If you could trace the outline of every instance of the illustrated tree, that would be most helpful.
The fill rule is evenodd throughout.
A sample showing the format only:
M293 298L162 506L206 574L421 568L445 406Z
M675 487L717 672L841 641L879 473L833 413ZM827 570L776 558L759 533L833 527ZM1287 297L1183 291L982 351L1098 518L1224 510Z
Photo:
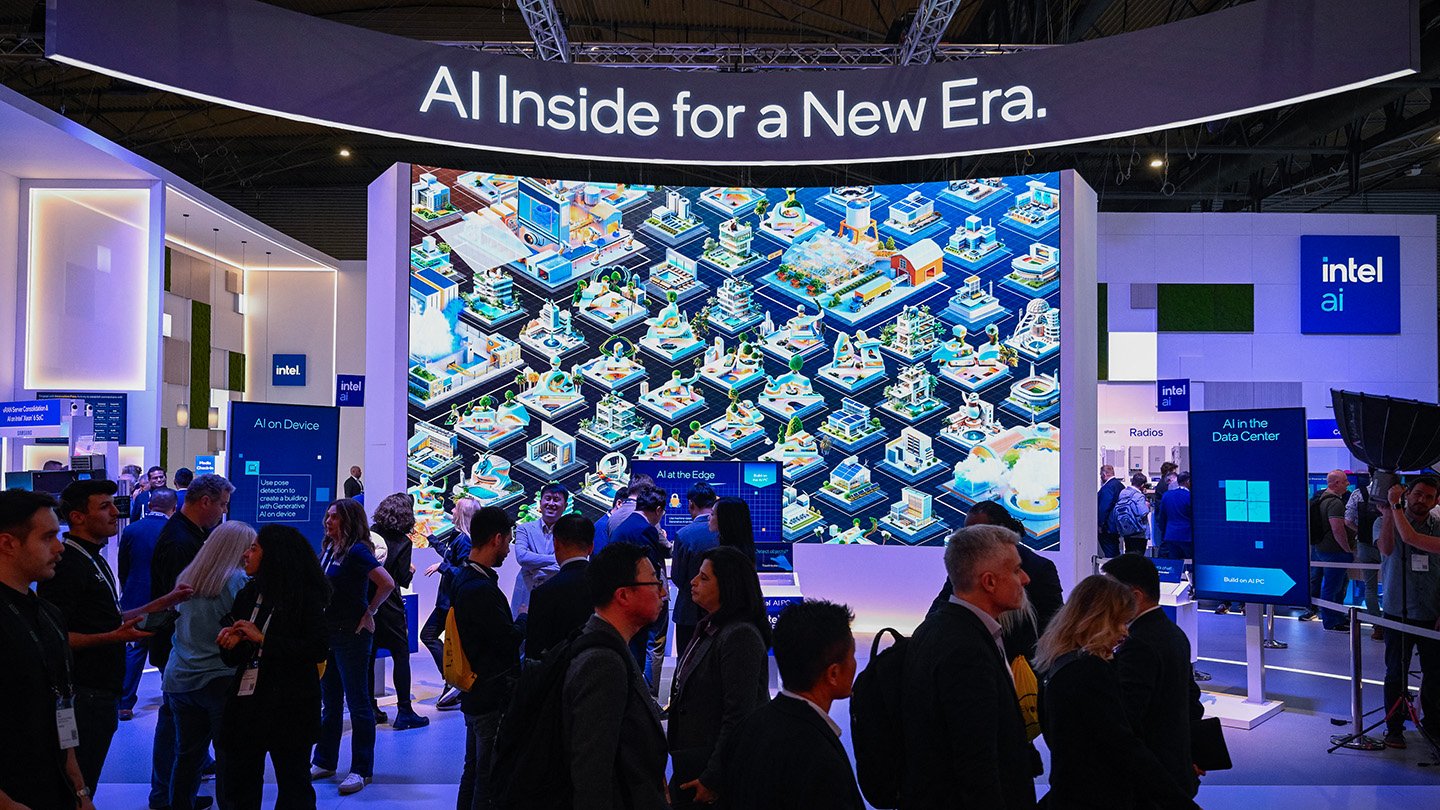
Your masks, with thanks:
M493 406L494 402L493 398L487 394L478 399L478 405L481 410L488 410Z
M797 416L790 419L785 430L785 438L787 438L804 430L801 419Z
M788 365L791 371L798 374L802 369L804 362L803 357L797 353L791 357Z
M886 239L885 246L886 250L894 251L896 247L895 241L893 237L887 237Z
M832 294L831 298L828 305L831 308L839 307L841 304L841 300L838 295Z
M582 299L584 290L586 286L585 281L581 280L577 282L575 293L572 297L572 305L578 305Z
M707 238L704 243L703 252L707 254L713 252L717 244L715 238Z
M763 218L765 215L769 207L769 200L761 198L755 205L755 211L757 218Z
M689 428L693 433L698 431L701 427L701 423L697 420L689 423Z

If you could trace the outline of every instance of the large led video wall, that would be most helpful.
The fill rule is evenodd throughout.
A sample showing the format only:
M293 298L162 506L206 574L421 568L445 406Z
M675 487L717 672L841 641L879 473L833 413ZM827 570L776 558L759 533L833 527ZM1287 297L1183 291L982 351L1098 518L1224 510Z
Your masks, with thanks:
M609 507L635 460L775 460L783 465L785 539L801 542L937 545L977 500L998 500L1027 527L1027 542L1042 548L1056 544L1059 521L1060 193L1056 174L889 186L821 188L671 187L595 183L416 167L412 175L409 282L408 473L423 532L449 532L448 508L457 496L506 507L533 500L541 484L560 480L595 514ZM683 491L670 502L683 509Z

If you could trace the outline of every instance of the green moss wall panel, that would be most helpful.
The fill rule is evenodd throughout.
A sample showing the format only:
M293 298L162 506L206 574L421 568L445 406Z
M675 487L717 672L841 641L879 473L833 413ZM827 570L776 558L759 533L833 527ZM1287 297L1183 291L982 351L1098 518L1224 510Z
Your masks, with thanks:
M1247 284L1158 284L1157 289L1157 332L1209 332L1254 333L1254 286Z
M211 359L211 305L192 300L191 327L191 368L189 405L192 423L202 425L207 424L210 405Z
M160 427L159 454L159 458L158 465L168 470L171 468L168 462L168 428Z
M230 351L228 355L228 390L243 393L246 389L246 358L243 353Z
M164 290L168 292L171 288L172 250L167 247L164 251Z

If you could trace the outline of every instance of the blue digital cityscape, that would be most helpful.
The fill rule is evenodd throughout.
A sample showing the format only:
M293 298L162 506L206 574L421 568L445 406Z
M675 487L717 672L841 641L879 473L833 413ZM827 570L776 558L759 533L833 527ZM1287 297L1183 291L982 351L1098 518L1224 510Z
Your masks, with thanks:
M793 542L934 545L980 500L997 499L1027 527L1027 542L1041 549L1056 544L1059 500L1060 198L1057 174L904 185L815 188L710 188L606 184L416 167L412 178L409 304L409 477L423 531L447 533L452 499L465 496L507 507L532 498L542 483L561 480L594 514L607 508L636 460L766 460L782 465L784 538Z

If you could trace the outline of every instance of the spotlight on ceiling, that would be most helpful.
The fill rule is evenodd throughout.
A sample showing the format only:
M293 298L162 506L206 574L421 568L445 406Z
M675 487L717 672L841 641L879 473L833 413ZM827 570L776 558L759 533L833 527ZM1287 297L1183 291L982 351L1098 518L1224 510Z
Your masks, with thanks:
M1160 168L1164 166L1166 162L1162 159L1157 157L1151 159L1150 164L1149 164L1151 168Z
M351 156L351 151L347 148L341 147L338 152L338 155L343 158L347 158Z

